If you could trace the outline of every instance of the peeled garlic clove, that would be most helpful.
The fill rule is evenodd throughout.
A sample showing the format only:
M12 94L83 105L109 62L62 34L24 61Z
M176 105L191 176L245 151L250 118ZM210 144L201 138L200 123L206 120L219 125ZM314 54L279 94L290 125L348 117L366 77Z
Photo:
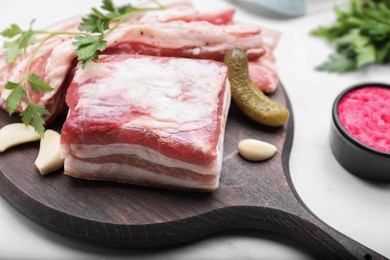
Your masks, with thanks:
M24 143L36 141L40 139L40 136L37 134L32 126L27 126L21 123L15 123L7 125L0 129L0 152L3 152L9 148Z
M275 155L277 151L277 147L269 143L253 139L245 139L238 144L238 150L241 156L248 160L255 161L260 161L268 159Z
M60 152L60 134L52 130L46 130L43 139L41 139L39 153L35 163L36 166L42 175L46 175L47 174L55 171L59 169L64 166L64 161L61 157Z

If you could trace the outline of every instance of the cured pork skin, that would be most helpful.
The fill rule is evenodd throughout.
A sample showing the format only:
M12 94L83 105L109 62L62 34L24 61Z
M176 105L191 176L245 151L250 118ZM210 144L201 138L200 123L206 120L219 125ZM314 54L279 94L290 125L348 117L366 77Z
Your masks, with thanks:
M215 61L130 55L121 55L113 56L103 55L98 61L89 63L84 70L78 67L73 81L68 90L66 101L69 107L69 113L61 134L62 153L65 160L65 173L75 177L88 179L109 180L177 189L208 191L215 190L218 186L222 163L224 129L230 102L230 90L227 78L227 67L223 64Z

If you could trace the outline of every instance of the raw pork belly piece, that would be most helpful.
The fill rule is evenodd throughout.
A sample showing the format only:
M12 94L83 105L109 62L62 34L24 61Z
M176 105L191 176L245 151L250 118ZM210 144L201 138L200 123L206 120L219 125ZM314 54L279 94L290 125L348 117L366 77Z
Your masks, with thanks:
M90 62L83 71L79 66L69 88L66 100L70 110L61 134L62 153L65 160L65 174L75 177L88 179L107 180L183 190L212 191L218 187L222 163L224 132L225 124L230 103L230 92L226 66L222 63L210 60L199 60L180 58L133 55L102 55L98 61Z
M106 37L107 47L103 54L138 54L156 56L208 59L222 61L226 52L230 49L239 47L247 52L249 61L260 58L264 53L262 46L263 40L261 36L261 29L257 26L240 23L224 25L218 25L210 23L206 21L196 21L188 22L180 20L166 22L134 23L123 24Z

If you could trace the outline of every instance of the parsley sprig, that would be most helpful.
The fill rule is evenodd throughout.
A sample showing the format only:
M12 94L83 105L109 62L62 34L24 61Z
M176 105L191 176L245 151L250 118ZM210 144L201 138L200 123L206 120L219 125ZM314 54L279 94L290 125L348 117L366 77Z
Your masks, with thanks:
M113 3L113 0L102 0L101 10L93 7L90 14L83 18L77 32L65 31L53 31L33 30L32 26L35 20L30 23L29 29L23 30L16 24L11 25L0 34L9 40L2 45L6 49L5 56L7 63L15 63L20 55L29 55L24 78L18 82L7 81L5 88L11 91L7 99L8 105L7 111L11 116L25 100L27 105L20 114L23 123L27 125L32 125L37 133L42 137L44 133L44 116L50 116L49 112L43 105L34 103L31 97L32 93L40 94L52 91L52 87L44 82L39 75L31 73L31 67L33 62L41 47L49 40L53 37L59 35L73 35L75 38L72 44L76 47L76 55L78 60L82 62L83 69L89 61L98 59L100 53L107 48L107 42L105 38L116 29L130 16L139 13L155 10L161 10L164 8L155 0L150 0L156 4L157 8L137 8L130 4L124 6L118 7ZM27 48L31 46L33 50Z
M163 7L156 1L151 1L157 4L157 8L137 8L130 4L117 8L111 0L103 0L101 9L107 12L105 14L101 11L95 8L93 8L91 13L87 17L83 18L82 22L79 27L79 30L83 33L75 38L75 42L72 44L77 47L76 54L78 58L82 63L83 68L91 59L98 59L98 54L107 47L107 42L104 38L115 30L122 24L125 19L132 15L153 10L161 10ZM110 28L110 24L115 20L115 24Z
M31 54L29 59L24 77L20 82L16 82L8 81L5 86L5 89L11 90L11 92L7 99L8 105L8 112L10 116L14 113L23 100L27 100L27 106L20 114L22 121L25 125L32 125L37 133L42 137L44 133L44 123L43 116L49 116L50 114L45 107L39 104L35 104L32 100L28 85L33 93L40 94L42 90L44 92L49 92L53 90L51 86L41 81L39 76L35 74L30 75L30 68L35 56L42 45L54 35L50 35L41 41ZM5 43L11 46L19 44L17 49L15 48L10 49L5 53L8 60L8 55L11 55L12 60L16 60L17 55L23 50L26 54L27 42L31 43L38 41L33 38L34 36L30 26L29 31L25 32L18 27L13 25L9 28L13 28L15 37L17 34L19 37L12 43ZM16 52L16 56L14 53L9 54L10 50L12 52ZM6 31L12 34L11 30Z
M329 60L318 67L319 70L333 72L344 72L356 70L370 64L382 64L390 62L390 0L350 0L348 6L344 10L338 7L334 8L337 19L335 23L328 27L321 27L314 31L312 35L324 38L336 47L336 52L330 56Z

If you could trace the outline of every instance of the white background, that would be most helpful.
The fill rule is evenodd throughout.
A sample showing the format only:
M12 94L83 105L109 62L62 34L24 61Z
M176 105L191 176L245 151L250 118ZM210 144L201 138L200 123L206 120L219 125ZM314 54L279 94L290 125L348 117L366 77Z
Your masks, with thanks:
M324 41L310 36L310 31L321 25L328 25L335 19L331 9L321 10L299 18L289 19L277 19L261 10L254 9L250 11L238 7L237 18L241 20L272 28L282 32L282 37L276 51L277 61L281 79L291 99L295 121L295 133L290 165L293 182L299 194L307 205L314 213L331 226L350 237L390 258L390 184L375 184L358 179L343 169L332 156L328 142L332 104L336 96L345 88L353 84L372 81L390 83L389 66L373 66L358 72L340 75L317 72L314 67L324 61L332 50ZM31 222L22 216L2 199L0 199L0 259L127 259L131 258L144 259L303 259L313 259L300 246L285 239L274 235L249 231L227 232L179 246L158 250L141 251L108 249L78 242L53 233ZM12 23L16 23L26 28L32 18L38 18L34 28L41 28L66 18L88 12L91 6L101 5L99 0L74 0L60 1L38 0L0 0L0 31ZM231 2L196 0L196 4L202 7L214 7L231 5ZM317 1L311 1L312 6Z

